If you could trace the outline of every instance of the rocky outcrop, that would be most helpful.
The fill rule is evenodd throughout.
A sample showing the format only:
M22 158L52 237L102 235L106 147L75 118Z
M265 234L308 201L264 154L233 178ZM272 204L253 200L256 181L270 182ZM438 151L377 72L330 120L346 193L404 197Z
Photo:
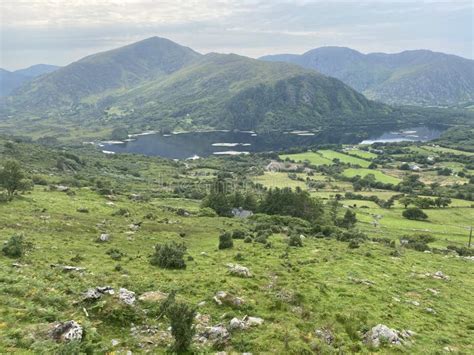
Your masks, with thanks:
M69 320L71 321L61 322L56 324L51 332L51 336L54 340L63 342L76 341L81 341L83 336L83 329L80 324L73 320Z
M253 277L250 271L247 267L242 266L238 264L234 264L228 263L230 264L226 264L226 265L228 268L230 274L236 276L247 278Z
M379 324L375 326L364 335L364 341L369 345L375 347L380 347L381 343L385 342L392 345L400 345L406 342L414 333L408 330L399 331L394 329L392 329L387 326L382 324Z

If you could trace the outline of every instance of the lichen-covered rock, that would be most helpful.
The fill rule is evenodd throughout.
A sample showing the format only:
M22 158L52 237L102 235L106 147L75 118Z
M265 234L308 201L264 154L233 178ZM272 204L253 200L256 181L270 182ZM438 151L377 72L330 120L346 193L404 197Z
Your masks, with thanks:
M381 342L386 342L393 345L399 345L403 343L408 338L415 334L411 331L407 330L398 331L390 328L383 324L379 324L375 326L364 335L364 339L367 344L376 347L380 346Z
M262 325L264 322L265 321L261 318L257 317L245 316L243 319L243 320L246 324L249 327Z
M219 305L227 305L233 307L239 307L243 305L245 300L241 299L243 298L237 297L225 291L218 291L214 297L214 301Z
M58 341L66 342L73 341L81 341L83 336L83 329L80 324L73 320L69 320L71 321L61 322L56 324L53 329L51 333L52 338Z
M226 265L228 267L230 274L241 277L243 277L247 278L252 277L252 275L250 271L247 267L242 266L238 264L232 264L230 263Z
M229 329L232 330L242 330L247 328L246 323L242 320L239 319L235 317L230 321L229 325Z
M99 286L97 287L88 289L84 294L83 300L96 300L100 298L104 295L107 294L112 295L115 293L114 289L110 286Z
M131 291L128 290L124 288L120 288L119 290L119 294L118 295L120 300L124 303L131 306L132 305L134 304L136 299L135 296L135 292Z

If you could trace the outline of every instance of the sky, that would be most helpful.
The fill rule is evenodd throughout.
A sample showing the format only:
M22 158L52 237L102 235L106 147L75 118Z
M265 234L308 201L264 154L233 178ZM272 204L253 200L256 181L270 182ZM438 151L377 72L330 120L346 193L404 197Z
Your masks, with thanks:
M65 65L87 55L121 46L153 36L165 37L203 53L213 52L236 53L252 57L281 53L301 53L320 46L347 46L365 53L372 52L385 52L392 53L410 49L429 49L474 59L474 0L429 1L385 0L372 1L248 0L74 0L0 0L0 67L10 70L14 70L40 63Z

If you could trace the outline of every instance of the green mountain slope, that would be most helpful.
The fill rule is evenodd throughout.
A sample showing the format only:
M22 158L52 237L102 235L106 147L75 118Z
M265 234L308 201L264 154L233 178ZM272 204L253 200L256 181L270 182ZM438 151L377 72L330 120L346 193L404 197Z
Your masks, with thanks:
M41 64L37 64L24 69L17 70L12 72L4 69L0 68L0 97L10 95L12 92L23 84L29 81L38 76L49 73L55 70L60 67L52 65Z
M165 39L154 37L120 48L89 56L33 81L27 85L22 87L11 100L14 105L37 110L76 104L84 100L94 102L97 98L93 95L103 95L108 91L130 88L144 81L158 78L180 69L200 55L192 50Z
M406 51L396 54L373 53L365 55L352 49L340 47L323 47L311 50L301 55L290 55L286 54L261 57L266 61L282 61L300 65L306 68L314 69L322 73L339 79L370 98L393 104L411 104L428 106L453 105L474 100L474 61L451 55L423 50Z
M171 119L186 129L194 126L235 129L258 129L307 128L330 123L346 123L356 119L366 121L376 117L381 118L392 110L388 107L369 100L338 80L285 63L268 63L236 55L210 54L201 58L191 65L161 80L146 83L116 97L113 104L122 111L134 108L136 119L142 119L148 122L163 119Z

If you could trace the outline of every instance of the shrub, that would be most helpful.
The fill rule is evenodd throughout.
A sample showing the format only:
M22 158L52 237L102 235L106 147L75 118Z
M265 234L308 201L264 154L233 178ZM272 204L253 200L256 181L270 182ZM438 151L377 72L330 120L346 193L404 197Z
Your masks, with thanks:
M289 236L288 244L289 246L298 247L303 247L303 243L302 238L298 235L294 235L296 234Z
M353 230L349 231L346 231L343 233L339 235L338 235L336 239L340 241L349 241L347 242L354 240L358 241L359 240L363 240L367 239L367 236L363 233L358 231L354 231Z
M406 218L412 220L426 220L428 217L421 209L416 207L411 207L413 208L407 208L407 209L403 211L402 215Z
M130 215L129 209L121 208L111 214L113 215L111 216L120 216L129 217Z
M155 247L155 252L150 259L150 263L157 266L168 269L182 269L186 268L185 260L184 259L184 255L186 252L186 248L184 244L179 244L175 242L167 244L157 244Z
M459 247L451 245L450 245L446 247L448 250L452 250L456 252L459 256L474 256L474 249L473 249L466 247Z
M173 351L180 353L186 352L189 348L192 342L193 337L195 333L195 328L193 327L193 323L196 313L195 309L182 302L173 302L166 308L166 315L170 321L171 328L171 332L175 340L173 347Z
M226 233L222 233L219 237L219 243L218 248L222 250L223 249L228 249L233 247L233 243L232 236L229 232L224 232Z
M244 243L251 243L253 242L253 238L250 236L246 236L244 240Z
M105 253L108 255L114 260L121 260L121 258L124 254L119 250L115 248L111 248Z
M348 248L353 249L359 248L360 246L358 241L356 240L351 240L348 245Z
M254 241L258 243L265 244L267 243L267 236L263 235L258 235L255 239Z
M244 239L246 235L245 231L239 230L234 230L232 234L232 238L235 239Z
M13 235L9 240L4 243L2 250L3 254L8 257L14 258L18 258L23 256L31 247L31 243L25 241L23 235Z

